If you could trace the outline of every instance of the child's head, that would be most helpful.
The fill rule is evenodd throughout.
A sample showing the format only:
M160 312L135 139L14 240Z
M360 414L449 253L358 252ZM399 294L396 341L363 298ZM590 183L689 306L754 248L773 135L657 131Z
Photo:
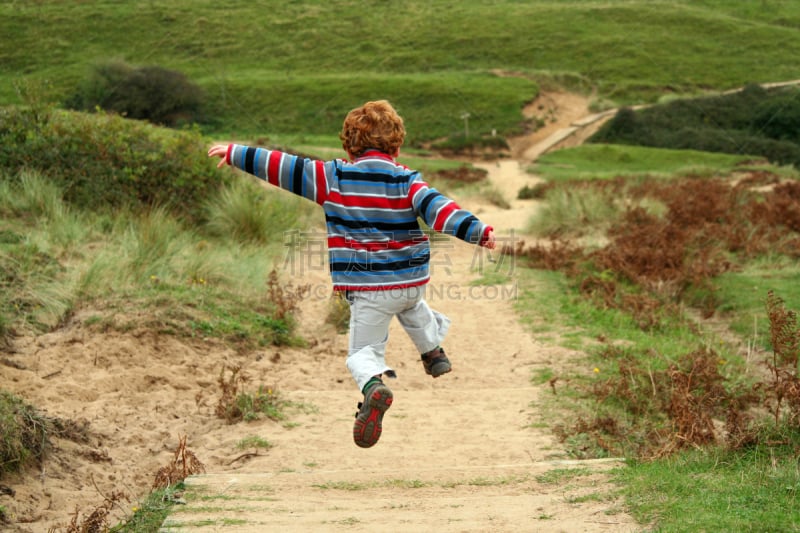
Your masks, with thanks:
M396 157L405 137L405 129L402 119L388 101L380 100L367 103L349 112L345 119L340 136L343 147L350 157L360 157L367 149L375 149Z

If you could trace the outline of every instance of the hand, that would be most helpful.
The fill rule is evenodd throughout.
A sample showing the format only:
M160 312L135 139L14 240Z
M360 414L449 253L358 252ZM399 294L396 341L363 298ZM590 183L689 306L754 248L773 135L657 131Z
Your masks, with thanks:
M227 159L228 145L212 145L208 151L208 157L220 157L221 159L217 165L217 168L221 168L227 164Z
M496 239L493 231L489 231L485 239L482 244L482 246L488 249L492 250L496 248Z

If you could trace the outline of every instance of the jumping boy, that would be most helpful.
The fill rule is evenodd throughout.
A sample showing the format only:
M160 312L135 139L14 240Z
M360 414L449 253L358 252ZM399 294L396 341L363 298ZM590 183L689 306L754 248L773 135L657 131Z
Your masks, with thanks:
M424 299L424 287L429 281L430 245L418 222L418 217L436 231L448 234L470 243L493 249L496 243L492 228L428 185L418 173L396 162L406 134L402 118L386 100L365 103L346 115L340 137L349 160L317 161L277 151L234 144L211 146L207 155L221 158L218 167L228 164L321 205L326 217L330 269L334 290L342 293L350 305L349 348L346 364L365 399L359 403L353 433L355 443L362 448L372 447L381 437L383 416L393 402L392 392L382 381L382 376L396 377L396 372L386 365L385 353L390 321L395 315L420 353L424 371L435 378L451 371L451 364L440 345L451 323L446 316L431 309Z

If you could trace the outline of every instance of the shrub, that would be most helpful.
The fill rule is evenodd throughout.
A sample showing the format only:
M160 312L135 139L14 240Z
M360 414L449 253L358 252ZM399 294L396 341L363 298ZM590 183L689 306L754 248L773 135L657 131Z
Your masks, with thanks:
M32 407L26 404L19 398L5 391L0 391L0 476L6 472L18 471L32 460L42 458L48 446L46 423L45 419Z
M76 91L64 104L74 110L92 111L97 108L122 114L130 118L147 120L154 123L169 126L192 122L198 119L203 100L203 91L182 73L156 66L133 67L123 62L116 61L97 65L79 86Z
M205 157L207 143L197 131L176 131L156 127L140 121L128 120L118 116L49 110L45 112L24 108L11 107L0 109L0 169L13 179L24 168L37 170L56 182L64 192L66 202L91 210L138 206L168 205L176 212L194 217L202 214L201 201L217 188L224 176Z
M800 165L800 91L793 89L766 90L758 85L749 85L744 90L730 94L686 100L678 100L639 111L623 108L591 138L589 142L625 144L677 149L691 149L712 152L761 155L775 163Z

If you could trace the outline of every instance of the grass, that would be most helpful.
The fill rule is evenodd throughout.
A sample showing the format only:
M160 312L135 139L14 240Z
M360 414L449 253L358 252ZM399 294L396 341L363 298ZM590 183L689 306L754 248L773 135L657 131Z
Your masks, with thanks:
M282 249L284 234L272 230L277 223L290 230L309 221L308 210L289 199L265 194L262 202L240 203L230 202L231 197L255 196L252 184L223 191L221 198L209 200L209 221L206 227L186 229L179 220L161 208L141 214L119 212L116 217L71 209L62 202L59 192L42 175L24 172L20 180L0 180L0 211L5 215L0 225L0 262L6 275L0 301L0 312L5 336L15 332L43 332L53 328L79 309L95 308L93 322L97 327L127 330L146 325L159 332L187 337L218 338L243 345L298 344L292 333L291 283L280 293L269 292L277 262L287 253ZM224 219L232 203L243 211L250 210L250 220ZM252 219L266 231L253 238ZM240 240L215 237L224 227L226 235L240 236Z
M679 174L729 173L741 164L758 158L754 156L724 154L686 150L676 150L601 144L586 144L579 147L551 152L541 156L531 170L551 182L557 182L569 180L590 180L637 176L651 174L666 176Z
M258 436L250 436L238 441L236 447L241 450L252 448L255 449L268 449L273 446L270 442L263 438Z
M548 471L543 474L536 476L536 481L543 484L550 484L559 485L567 481L581 477L593 475L593 472L586 468L565 468L561 469L553 469Z
M637 463L615 472L614 477L620 483L634 517L642 524L657 524L657 530L665 532L714 531L795 531L800 523L800 515L796 503L800 489L798 465L794 451L780 446L769 446L733 453L711 450L690 451L671 458L655 462Z
M562 273L532 270L521 267L517 271L520 291L515 307L529 321L537 320L535 330L546 331L561 330L560 343L567 348L590 354L604 345L599 339L612 339L624 345L639 347L644 351L659 355L657 366L662 368L671 360L695 346L704 342L702 335L689 325L676 322L670 323L662 331L643 331L629 314L619 310L598 308L589 301L579 296ZM598 366L603 373L609 369L601 361L590 356L580 364L589 371Z
M769 324L765 307L764 294L771 290L780 295L790 309L800 309L800 269L794 261L784 257L778 257L771 260L763 259L756 263L747 266L739 272L732 272L724 274L717 279L718 289L715 295L722 303L718 309L721 314L730 324L731 329L743 339L750 339L754 348L769 349Z
M384 96L395 102L407 120L412 139L435 138L462 130L461 113L470 112L470 131L487 134L493 127L503 136L519 129L521 104L536 95L536 85L572 83L573 87L598 91L598 100L626 103L655 100L665 94L698 92L797 77L791 66L800 49L800 37L794 29L800 16L800 7L790 2L751 2L741 5L721 0L665 2L634 1L524 2L462 2L455 6L441 2L371 3L368 18L353 1L250 4L229 5L225 24L219 23L216 5L209 1L177 0L168 4L127 1L108 3L94 1L65 7L60 1L48 0L32 3L7 2L0 5L0 30L14 46L3 50L0 72L0 103L19 103L15 87L22 80L48 81L51 98L61 102L96 63L119 58L137 65L156 65L181 71L205 89L210 132L255 136L276 133L330 134L338 130L345 112L365 100ZM492 69L522 73L529 79L491 76ZM326 25L334 19L341 31L326 31ZM46 54L30 54L30 50L47 50Z

